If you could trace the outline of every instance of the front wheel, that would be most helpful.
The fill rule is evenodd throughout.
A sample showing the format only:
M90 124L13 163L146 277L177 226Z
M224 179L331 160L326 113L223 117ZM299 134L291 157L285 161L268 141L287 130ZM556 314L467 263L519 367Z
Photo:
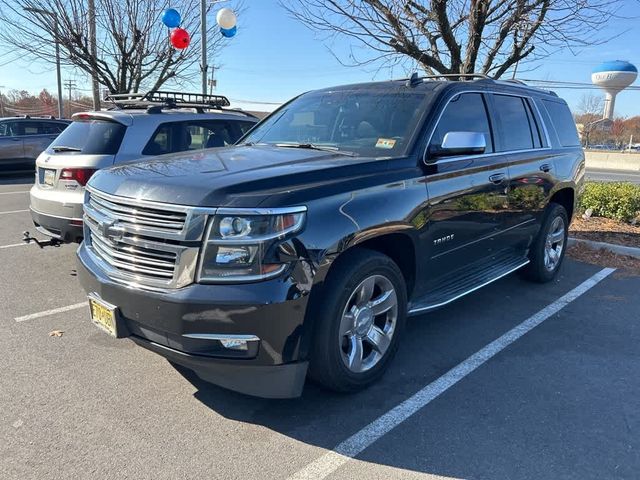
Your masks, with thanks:
M545 283L554 279L563 261L567 245L568 231L568 216L564 207L560 204L552 203L548 206L543 223L537 238L532 246L529 256L530 260L530 264L525 268L524 273L528 279L541 283Z
M338 391L355 391L370 385L383 374L396 350L406 320L407 294L403 276L397 265L388 257L378 252L361 249L346 254L345 258L339 258L326 279L320 307L314 313L315 329L312 343L309 374L317 382L330 389Z

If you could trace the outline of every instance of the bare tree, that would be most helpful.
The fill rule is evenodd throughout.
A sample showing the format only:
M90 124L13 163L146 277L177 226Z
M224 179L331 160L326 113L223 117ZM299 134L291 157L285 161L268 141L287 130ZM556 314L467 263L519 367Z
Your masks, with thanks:
M604 109L604 101L602 95L598 95L593 93L587 93L582 95L577 107L576 113L580 116L589 118L593 117L591 121L601 117Z
M171 79L191 81L198 73L199 51L199 0L182 0L180 10L183 15L182 27L191 33L191 45L185 50L175 50L169 42L169 31L161 22L161 12L169 6L169 0L95 0L97 52L93 53L89 41L89 14L87 0L0 0L0 20L4 24L0 37L5 45L10 45L23 54L53 63L55 42L59 43L62 50L65 64L77 67L90 75L95 71L98 81L111 92L135 92L142 88L158 88ZM225 42L219 33L214 20L209 19L208 44L210 58L214 58ZM236 1L236 10L242 6Z
M348 63L360 65L376 61L398 62L408 58L415 61L431 74L483 73L498 78L510 69L515 70L519 61L543 58L559 48L575 48L605 41L594 33L609 21L621 4L620 0L287 0L281 0L281 5L310 28L326 35L325 39L333 38L335 34L354 39L364 47L367 53L361 59L353 49Z

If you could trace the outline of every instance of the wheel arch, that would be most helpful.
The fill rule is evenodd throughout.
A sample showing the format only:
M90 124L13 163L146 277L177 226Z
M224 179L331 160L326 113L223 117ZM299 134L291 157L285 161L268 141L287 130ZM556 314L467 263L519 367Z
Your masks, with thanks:
M383 254L392 259L398 266L403 276L406 285L408 298L410 298L416 283L417 273L417 253L415 231L412 227L404 226L399 226L398 229L391 231L386 230L383 232L378 231L366 232L356 235L348 242L343 243L344 247L338 254L338 258L349 254L349 252L356 248L373 250Z
M575 190L569 186L565 186L555 191L552 195L550 199L550 203L556 203L562 205L566 210L569 223L571 223L571 221L575 212L576 203L576 199Z

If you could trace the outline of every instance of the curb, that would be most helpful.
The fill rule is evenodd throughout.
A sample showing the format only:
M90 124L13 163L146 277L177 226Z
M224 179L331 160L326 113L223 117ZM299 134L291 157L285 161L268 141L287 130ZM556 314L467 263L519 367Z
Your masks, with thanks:
M580 239L569 237L568 244L570 246L577 244L582 244L594 250L607 250L616 254L634 257L640 259L640 248L624 246L602 242Z

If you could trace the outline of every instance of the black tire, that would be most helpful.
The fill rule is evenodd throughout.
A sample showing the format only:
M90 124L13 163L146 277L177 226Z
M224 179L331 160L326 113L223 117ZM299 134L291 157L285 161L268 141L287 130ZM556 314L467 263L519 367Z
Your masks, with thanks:
M309 314L314 316L314 334L311 341L309 375L314 381L331 390L342 392L353 392L367 387L381 377L395 354L406 323L407 295L404 278L396 263L387 256L372 250L355 248L337 259L324 282L321 298L310 306ZM397 311L395 318L395 327L386 351L372 367L366 371L356 373L350 370L343 359L344 347L340 342L348 337L340 337L340 327L343 315L358 286L372 277L377 278L384 282L380 277L384 277L394 286L397 302L397 310L392 310L391 316ZM386 321L385 313L373 318L372 322Z
M555 203L550 203L547 207L542 225L539 233L530 250L529 256L530 262L523 270L524 276L529 280L539 283L546 283L553 280L556 276L562 264L567 247L568 229L569 224L566 210L562 205ZM548 268L545 263L545 250L547 238L556 221L561 221L563 225L564 231L562 247L559 258L552 269Z

